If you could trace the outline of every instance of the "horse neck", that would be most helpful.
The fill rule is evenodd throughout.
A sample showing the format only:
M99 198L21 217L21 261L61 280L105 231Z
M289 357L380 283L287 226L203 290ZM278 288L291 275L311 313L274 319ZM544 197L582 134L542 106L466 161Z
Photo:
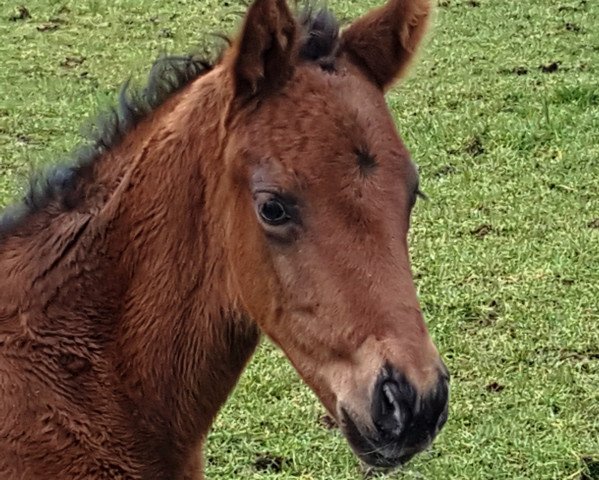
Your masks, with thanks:
M228 103L217 71L197 80L158 110L123 142L121 154L129 158L129 168L122 173L115 191L97 217L107 226L102 248L127 280L115 342L119 357L118 373L126 380L129 397L154 421L162 436L173 424L187 431L169 432L181 443L207 431L214 416L237 380L258 339L256 327L237 308L229 276L225 236L220 205L214 204L223 189L224 165L222 158L225 135L221 120Z

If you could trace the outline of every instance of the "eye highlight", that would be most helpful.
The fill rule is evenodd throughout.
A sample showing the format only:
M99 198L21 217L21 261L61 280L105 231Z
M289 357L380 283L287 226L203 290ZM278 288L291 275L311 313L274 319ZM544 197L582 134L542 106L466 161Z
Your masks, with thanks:
M298 205L294 198L281 192L267 191L257 191L253 196L255 212L261 226L268 239L280 243L289 243L299 236L302 225L300 218Z
M261 219L268 224L274 226L278 226L288 222L291 218L282 202L278 199L273 197L266 200L259 205L259 214Z

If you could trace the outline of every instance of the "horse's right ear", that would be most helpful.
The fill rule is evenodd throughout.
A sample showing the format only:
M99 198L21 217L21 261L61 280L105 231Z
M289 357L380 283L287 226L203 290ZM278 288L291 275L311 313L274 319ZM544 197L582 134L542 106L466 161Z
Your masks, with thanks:
M354 22L342 33L341 42L341 51L348 56L349 60L365 72L381 89L386 90L403 74L413 58L416 50L424 37L431 12L431 0L388 0L385 5L368 13Z
M260 94L280 87L289 79L293 72L295 61L295 57L297 28L296 21L285 0L255 0L247 12L241 34L233 45L232 60L232 72L234 77L235 97L247 99Z

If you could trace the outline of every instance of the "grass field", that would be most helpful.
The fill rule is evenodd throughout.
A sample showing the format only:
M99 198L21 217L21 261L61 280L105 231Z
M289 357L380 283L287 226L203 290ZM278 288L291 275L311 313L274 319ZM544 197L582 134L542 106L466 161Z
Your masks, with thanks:
M599 479L599 2L595 0L439 0L438 15L427 46L408 81L387 96L399 128L421 169L422 187L431 199L416 206L411 237L411 250L422 304L433 336L452 371L452 402L449 422L432 449L388 477L400 479ZM158 3L147 0L23 0L26 12L11 1L0 4L0 207L11 201L31 168L60 159L78 143L81 124L113 100L120 83L131 74L138 79L160 52L184 52L218 43L208 32L232 31L245 7L239 0L166 0ZM265 341L213 429L207 449L207 479L358 479L364 476L341 436L318 422L324 410L283 357ZM344 22L375 5L371 0L330 0L330 6Z

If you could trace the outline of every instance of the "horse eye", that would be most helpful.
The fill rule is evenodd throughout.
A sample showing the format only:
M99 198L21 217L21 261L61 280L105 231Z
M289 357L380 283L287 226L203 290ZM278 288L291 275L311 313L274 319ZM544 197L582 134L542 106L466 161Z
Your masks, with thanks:
M281 225L287 222L290 218L290 217L286 210L284 205L280 201L276 199L270 199L261 204L260 209L259 208L260 217L267 223L274 226Z

